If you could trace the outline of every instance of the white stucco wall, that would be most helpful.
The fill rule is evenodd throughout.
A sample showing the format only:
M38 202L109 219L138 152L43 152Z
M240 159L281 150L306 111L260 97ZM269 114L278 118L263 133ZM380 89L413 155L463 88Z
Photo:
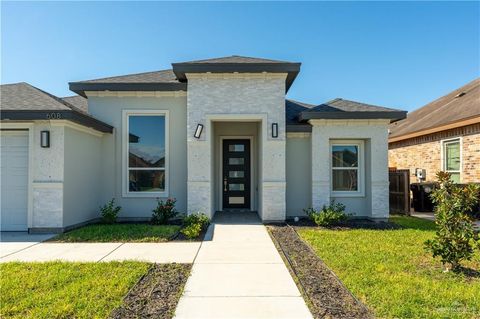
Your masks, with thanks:
M287 133L286 150L286 197L287 217L304 216L303 209L311 207L312 199L312 177L311 136L309 133Z
M97 94L88 91L89 101L89 112L96 118L115 127L115 134L106 134L102 140L101 152L102 166L102 174L99 180L101 184L102 204L115 197L117 204L121 206L120 218L131 219L145 219L151 217L152 210L156 205L156 197L124 197L122 193L122 179L127 177L122 167L123 146L122 141L123 119L122 114L124 110L169 110L169 165L167 174L169 174L168 182L169 196L177 199L177 209L181 212L186 212L187 200L187 169L186 102L186 92L126 92Z
M213 160L213 136L211 130L211 121L218 121L235 120L239 121L252 120L260 120L262 124L261 135L260 173L259 198L259 213L262 220L284 220L286 211L285 200L286 193L285 150L285 84L286 74L243 74L188 74L187 107L188 189L188 213L200 211L212 216L214 212L214 200L213 191L214 187ZM193 138L197 124L204 124L204 131L200 139ZM279 129L279 138L271 138L271 123L278 123Z
M353 213L357 216L363 216L380 219L387 218L389 214L389 192L388 169L388 120L311 120L312 127L312 206L317 209L329 203L332 198L347 205L347 212ZM330 143L331 139L360 140L365 141L365 192L364 196L340 197L332 197L331 192L331 172Z
M65 130L65 158L64 167L65 167L63 192L64 192L64 208L63 227L67 227L94 219L100 217L99 210L99 206L102 204L101 199L102 190L101 186L102 166L102 136L66 127Z
M63 226L63 210L64 154L64 137L65 131L62 124L48 121L36 121L32 128L33 132L33 139L30 147L32 159L31 177L32 183L32 208L29 228L59 228ZM40 132L44 130L50 131L50 148L43 148L40 145Z

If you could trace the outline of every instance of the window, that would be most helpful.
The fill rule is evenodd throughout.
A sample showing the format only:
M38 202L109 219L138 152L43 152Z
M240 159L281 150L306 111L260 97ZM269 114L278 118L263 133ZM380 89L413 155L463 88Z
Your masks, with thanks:
M168 156L167 152L168 148L167 137L167 112L149 111L140 112L126 111L124 119L124 127L126 128L124 136L125 160L126 164L124 169L125 175L124 196L167 196L167 174Z
M362 165L363 159L363 141L340 141L331 143L331 187L333 195L358 196L363 196L363 169Z
M456 183L460 183L461 163L461 143L460 139L453 140L443 141L442 145L443 147L443 170L450 173L452 181Z

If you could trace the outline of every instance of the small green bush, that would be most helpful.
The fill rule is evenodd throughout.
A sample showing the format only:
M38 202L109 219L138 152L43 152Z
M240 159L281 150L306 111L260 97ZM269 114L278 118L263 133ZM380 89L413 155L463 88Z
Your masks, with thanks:
M165 202L162 200L158 200L157 198L157 207L151 211L154 213L152 215L151 222L156 225L162 225L167 224L169 220L176 216L178 213L175 208L176 200L175 198L168 198Z
M478 203L480 192L480 186L473 184L462 187L453 184L449 173L445 172L438 172L437 177L440 187L434 190L431 195L431 199L435 204L435 220L436 228L435 239L425 241L425 246L426 250L432 253L434 257L440 257L445 270L446 271L459 269L461 260L471 260L475 249L480 247L480 241L473 229L472 217L469 213L477 201Z
M322 209L318 211L312 208L304 209L304 211L307 215L316 225L321 226L328 226L332 225L337 224L347 219L348 216L345 212L345 205L332 201L329 206L324 205Z
M197 213L191 214L185 217L183 221L183 227L181 231L187 238L191 239L195 238L199 236L202 230L204 230L210 223L210 219L204 214L199 212Z
M108 203L101 207L100 206L100 211L102 218L103 223L110 224L112 224L116 222L118 214L122 207L118 206L114 206L115 199L113 197Z

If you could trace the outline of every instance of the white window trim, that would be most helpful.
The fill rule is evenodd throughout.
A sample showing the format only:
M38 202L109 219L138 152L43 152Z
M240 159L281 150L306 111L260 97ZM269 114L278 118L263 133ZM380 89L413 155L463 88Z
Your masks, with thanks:
M122 135L122 197L139 198L144 198L169 197L169 156L170 158L169 149L169 110L123 110L122 115L123 118ZM128 120L129 116L154 116L156 115L161 115L165 117L165 166L164 170L165 174L165 190L162 192L129 192L129 184L128 177L129 179L128 168L128 146L129 140L128 136L129 128Z
M365 177L364 146L364 140L330 140L329 153L330 189L331 197L365 197ZM333 191L333 167L332 156L333 146L350 146L352 145L358 147L358 169L357 167L358 175L358 191Z
M460 182L462 181L463 161L463 141L462 137L454 137L456 138L451 138L443 140L440 141L441 145L441 165L440 170L443 171L451 173L459 173L460 175ZM449 144L454 142L459 142L460 154L460 170L456 171L452 170L447 171L446 167L445 148L445 144Z

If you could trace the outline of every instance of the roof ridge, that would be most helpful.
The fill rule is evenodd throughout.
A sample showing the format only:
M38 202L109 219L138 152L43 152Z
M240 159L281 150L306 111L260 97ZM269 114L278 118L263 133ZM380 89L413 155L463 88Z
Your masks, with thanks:
M72 110L77 112L84 113L86 113L69 103L65 101L61 98L56 96L41 89L28 83L25 83L34 89L48 96L48 97Z

